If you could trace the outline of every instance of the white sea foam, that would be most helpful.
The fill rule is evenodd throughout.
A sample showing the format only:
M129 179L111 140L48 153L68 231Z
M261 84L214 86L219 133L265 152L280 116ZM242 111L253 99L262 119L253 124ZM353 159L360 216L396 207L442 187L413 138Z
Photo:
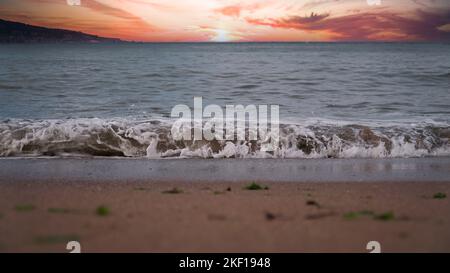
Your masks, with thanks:
M399 122L382 126L381 123L359 124L353 122L322 120L280 124L280 142L269 152L265 152L269 141L217 141L175 141L170 134L171 123L167 120L100 119L99 118L86 119L40 120L7 120L0 123L0 157L73 156L109 156L159 158L376 158L401 157L450 156L450 125L432 122L404 123Z

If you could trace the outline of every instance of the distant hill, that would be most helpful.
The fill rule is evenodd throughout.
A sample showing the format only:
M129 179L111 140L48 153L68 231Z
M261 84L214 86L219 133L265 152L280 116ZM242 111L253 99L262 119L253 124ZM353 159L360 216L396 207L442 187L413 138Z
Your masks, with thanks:
M119 42L122 40L101 37L80 32L60 29L56 29L34 26L0 19L0 43L47 43L70 42L83 42L87 43L110 42Z

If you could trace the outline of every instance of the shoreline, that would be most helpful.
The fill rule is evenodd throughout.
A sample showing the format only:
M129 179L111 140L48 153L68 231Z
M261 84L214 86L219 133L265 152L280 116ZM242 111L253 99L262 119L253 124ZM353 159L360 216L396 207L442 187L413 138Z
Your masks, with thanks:
M450 182L450 157L429 157L425 158L341 159L199 159L131 159L109 158L6 158L0 159L0 183L5 183L17 181L56 181L87 182L104 181L113 182L130 181L139 182L158 181L181 182L189 181L208 182L247 182L251 181L262 182Z
M368 252L365 245L370 241L380 241L382 252L450 252L450 158L411 158L407 159L377 159L259 160L141 160L105 159L0 159L0 252L68 252L65 247L68 241L80 241L82 252L259 252Z

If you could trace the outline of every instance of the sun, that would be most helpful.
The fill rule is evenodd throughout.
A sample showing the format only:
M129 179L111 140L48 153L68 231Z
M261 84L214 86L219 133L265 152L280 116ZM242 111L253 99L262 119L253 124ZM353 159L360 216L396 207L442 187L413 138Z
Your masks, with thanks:
M229 34L227 30L223 29L215 29L215 35L211 40L211 41L218 42L227 42L231 40L229 36Z

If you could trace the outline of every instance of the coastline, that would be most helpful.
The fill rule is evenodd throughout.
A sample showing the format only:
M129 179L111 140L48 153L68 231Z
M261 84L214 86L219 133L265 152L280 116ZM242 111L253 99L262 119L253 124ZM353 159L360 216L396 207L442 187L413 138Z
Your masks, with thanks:
M0 183L37 181L96 182L149 182L153 181L182 182L239 182L244 183L253 181L260 182L450 182L450 157L404 158L380 158L324 159L142 159L105 157L89 158L64 158L54 157L52 158L0 158Z
M437 193L450 194L448 158L419 158L415 159L373 160L288 160L277 164L277 160L157 160L89 159L0 159L0 252L68 252L65 247L68 241L75 240L81 242L82 252L367 252L366 243L375 240L380 242L382 252L450 252L450 201L448 197L436 198ZM259 177L260 190L248 190L253 174ZM276 174L288 170L289 176L301 175L295 180L283 180ZM168 179L163 180L148 175L158 173ZM198 167L188 173L183 165ZM205 181L190 179L194 175L200 178L211 177ZM224 166L226 171L221 171L213 166ZM242 173L240 169L247 169L247 175ZM241 176L242 180L235 180L234 176ZM221 179L233 174L227 181ZM82 175L70 177L80 171ZM294 169L292 165L304 166Z

